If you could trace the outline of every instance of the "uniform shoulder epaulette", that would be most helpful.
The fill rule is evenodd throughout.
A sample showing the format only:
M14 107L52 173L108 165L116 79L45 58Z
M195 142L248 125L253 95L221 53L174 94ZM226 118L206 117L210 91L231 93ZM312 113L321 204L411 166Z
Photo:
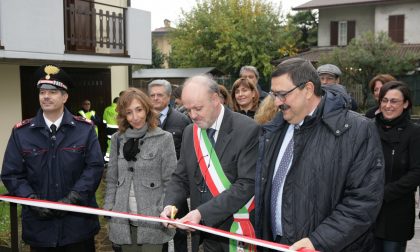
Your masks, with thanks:
M30 123L31 123L32 119L31 117L30 119L26 119L20 122L15 125L15 128L20 128Z
M93 125L93 122L89 119L87 119L81 116L77 116L73 115L74 119L78 121L83 122L88 124Z

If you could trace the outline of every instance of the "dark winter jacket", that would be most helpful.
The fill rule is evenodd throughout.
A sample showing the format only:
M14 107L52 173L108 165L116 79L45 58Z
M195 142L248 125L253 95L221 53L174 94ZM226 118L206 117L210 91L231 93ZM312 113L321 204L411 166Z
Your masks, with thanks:
M172 108L169 108L167 115L167 116L161 126L162 129L172 134L173 140L174 141L177 158L178 160L179 158L181 145L182 141L182 137L184 129L187 126L191 123L191 120L187 116L180 112Z
M386 129L379 113L376 117L376 122L381 140L385 161L385 185L384 200L375 228L375 236L386 240L399 241L406 241L411 239L414 235L415 213L415 192L417 187L420 183L420 160L419 156L420 144L420 126L413 124L410 120L409 112L405 112L402 116L395 121L395 125L388 129Z
M283 235L281 243L291 244L303 238L308 237L318 251L371 251L373 247L373 235L370 229L376 219L382 202L384 175L382 150L378 147L380 142L374 123L357 113L348 110L348 97L343 95L340 90L323 87L325 92L318 107L312 116L307 116L300 128L294 130L294 151L292 164L284 184L282 207L282 219ZM271 197L271 184L275 164L282 141L289 124L284 119L280 112L273 121L264 127L265 133L260 137L259 146L259 154L256 171L256 179L255 210L256 222L255 226L257 237L267 240L274 240L271 230L270 203Z
M36 117L26 120L15 126L10 137L4 158L1 178L10 194L20 197L28 197L36 194L38 198L53 201L57 201L68 195L72 190L80 195L80 205L98 208L95 197L95 193L101 179L104 167L102 155L96 133L92 124L81 117L75 117L66 108L55 138L52 137L43 117L42 109L37 113ZM83 241L93 237L99 230L98 216L93 215L74 213L68 213L63 217L40 218L30 207L23 206L22 211L22 238L28 244L35 247L51 247L62 246Z

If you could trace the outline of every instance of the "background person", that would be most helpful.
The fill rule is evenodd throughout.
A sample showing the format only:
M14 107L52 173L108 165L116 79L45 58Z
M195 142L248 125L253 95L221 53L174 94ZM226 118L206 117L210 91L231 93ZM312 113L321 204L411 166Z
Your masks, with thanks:
M173 205L178 207L189 195L191 201L191 211L179 221L184 222L200 223L204 225L230 231L236 213L243 208L253 195L259 126L251 119L227 109L220 103L218 84L207 76L200 75L187 79L184 85L182 100L189 113L194 125L189 125L184 131L180 159L168 187L164 202L165 207L160 216L166 218L170 218L170 210ZM200 235L203 242L204 251L229 252L229 241L225 238L206 233L193 232L193 251L198 251L198 242ZM222 188L209 186L210 180L221 179L214 173L210 173L208 169L210 158L219 160L218 175L227 177L225 181L229 187L224 190ZM199 155L200 151L207 151L208 155ZM194 138L201 144L194 146ZM242 209L249 212L253 209ZM242 221L249 222L247 217ZM184 225L177 228L185 229ZM202 146L206 142L206 147Z
M262 101L257 110L255 114L254 119L259 125L265 124L271 121L276 115L279 111L278 107L275 103L275 98L273 95L269 95Z
M111 138L114 133L117 132L118 128L117 117L118 114L116 110L117 104L119 97L115 97L111 105L105 108L103 115L103 122L106 126L107 145L107 149L104 158L105 162L109 161L110 150L111 144ZM120 92L121 96L122 92Z
M175 107L174 107L175 109L188 117L188 114L185 108L182 103L181 97L182 95L183 85L180 85L173 90L172 94L174 101Z
M170 177L176 165L176 154L171 134L160 129L157 125L157 119L149 97L137 88L130 88L123 92L118 101L117 110L119 131L113 135L111 141L111 153L106 176L106 189L104 209L120 212L138 213L150 216L158 216L163 208L162 204ZM113 243L121 246L122 251L142 251L161 252L162 244L172 239L174 232L166 229L159 223L144 222L117 218L110 218L109 223L109 238Z
M101 179L104 166L100 146L93 125L80 116L73 116L65 106L69 96L68 89L71 83L70 79L64 71L55 65L44 65L37 71L40 108L36 116L18 123L13 129L4 156L1 178L9 193L15 196L54 201L97 208L95 193ZM35 207L22 206L22 238L34 252L68 251L91 252L95 251L94 237L99 231L99 223L97 215L82 214Z
M83 117L87 119L92 121L95 125L95 129L97 136L98 134L98 126L101 122L100 118L97 116L95 110L91 110L91 104L90 100L87 99L82 102L82 109L78 111L78 114Z
M220 94L220 98L221 104L223 104L226 108L231 109L232 109L233 106L231 96L229 92L224 85L219 84Z
M389 252L402 252L406 250L407 241L413 238L414 234L415 216L415 194L417 186L420 184L420 159L418 156L420 148L420 126L411 122L410 115L410 110L412 106L412 101L410 91L407 85L402 82L396 81L390 81L383 85L379 93L380 109L380 113L376 115L375 119L377 128L380 136L385 159L385 192L381 210L377 219L375 227L376 245L376 251L380 252L384 251Z
M320 66L319 66L317 70L322 85L338 85L342 87L347 94L348 94L345 87L341 84L340 77L342 74L341 70L335 65L331 64L325 64ZM352 99L349 94L350 99L351 98L350 101L349 107L350 105L351 110L356 111L357 111L358 107L358 106L356 102L353 98Z
M375 105L367 110L365 116L369 118L375 118L376 114L380 113L379 106L379 95L381 87L386 83L390 81L396 81L396 80L392 75L386 74L379 74L370 80L369 84L369 88L373 96L376 103Z
M250 80L256 87L258 91L259 97L259 101L262 101L267 95L268 97L268 93L263 90L259 84L259 73L256 67L252 66L244 66L240 68L239 77L242 78L246 78Z
M254 118L255 113L258 108L259 102L259 95L258 91L253 83L246 78L238 78L234 83L232 87L231 98L232 96L233 109L234 111L245 115L251 118Z
M260 137L259 154L256 170L255 213L256 221L255 226L257 237L267 240L292 245L290 249L295 250L305 248L321 251L372 251L374 247L374 237L371 230L379 211L383 196L383 157L375 125L363 116L348 109L346 97L329 85L321 86L317 72L310 62L300 58L294 58L281 62L272 74L271 88L276 104L281 110L273 120L269 127L264 127L264 134Z

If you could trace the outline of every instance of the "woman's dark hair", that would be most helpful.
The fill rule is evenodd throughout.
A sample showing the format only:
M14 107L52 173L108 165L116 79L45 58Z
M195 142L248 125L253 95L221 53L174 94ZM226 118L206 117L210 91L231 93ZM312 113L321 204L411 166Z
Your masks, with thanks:
M369 84L369 88L372 94L374 93L374 90L376 81L380 81L383 85L384 84L391 81L396 81L395 77L389 74L378 74L370 80Z
M232 109L233 105L230 93L229 92L224 85L219 84L220 94L222 96L223 96L225 103L224 105L231 109Z
M408 101L408 104L407 109L411 109L412 105L412 101L411 94L409 87L403 82L399 81L392 81L385 83L382 87L379 94L379 102L382 101L383 98L389 90L394 90L394 89L398 90L402 93L404 101L403 99L403 103L404 102Z
M252 99L252 106L251 111L256 111L258 107L259 101L259 94L258 90L254 84L246 78L239 78L233 83L231 94L233 106L233 110L237 112L241 110L239 105L237 102L235 95L235 91L241 86L243 86L250 89L250 90L254 92L254 96Z
M142 105L146 113L146 122L150 130L157 127L157 115L152 108L153 108L150 98L142 91L139 89L131 87L124 91L119 98L118 101L116 110L118 114L117 119L119 131L123 134L130 126L130 125L126 118L126 110L134 99L138 100Z

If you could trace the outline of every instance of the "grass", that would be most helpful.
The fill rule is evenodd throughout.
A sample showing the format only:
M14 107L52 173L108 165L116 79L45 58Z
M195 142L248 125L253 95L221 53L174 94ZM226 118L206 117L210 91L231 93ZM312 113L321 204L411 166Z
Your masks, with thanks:
M9 203L1 201L0 202L0 246L10 247L10 218ZM96 196L99 207L100 208L102 208L104 203L104 199L105 187L104 179L103 178L96 192ZM0 183L0 194L4 194L8 192L2 183ZM20 206L18 206L18 215L20 219ZM105 221L104 218L99 218L99 219L101 223Z
M9 209L9 203L1 201L0 204L0 246L9 246L10 244L10 222L9 218L10 214ZM4 194L8 192L7 191L3 184L0 183L0 194Z

